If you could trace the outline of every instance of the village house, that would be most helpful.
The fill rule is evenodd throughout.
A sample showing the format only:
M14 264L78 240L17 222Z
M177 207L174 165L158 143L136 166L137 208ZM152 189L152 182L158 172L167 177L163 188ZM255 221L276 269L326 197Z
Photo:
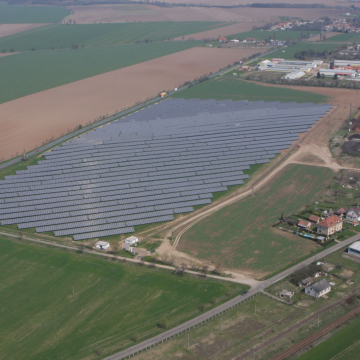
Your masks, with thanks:
M320 220L320 217L317 216L312 214L309 218L309 221L315 224L318 224Z
M328 217L319 222L317 226L317 233L323 235L327 236L327 237L339 231L341 231L343 225L343 221L339 217L335 215L332 215Z
M347 213L349 209L347 207L343 207L339 209L334 212L336 215L341 216L345 216Z
M311 222L310 222L306 220L301 220L303 219L299 220L297 226L298 224L298 227L309 229L311 226L312 225Z
M219 37L219 43L226 43L227 41L228 40L224 37Z
M350 221L359 222L360 220L360 207L356 207L349 210L346 215L346 219Z
M319 298L325 295L331 291L331 286L326 279L323 279L316 282L305 287L305 292L306 294L315 298Z
M256 39L252 38L247 38L243 40L243 43L256 43Z

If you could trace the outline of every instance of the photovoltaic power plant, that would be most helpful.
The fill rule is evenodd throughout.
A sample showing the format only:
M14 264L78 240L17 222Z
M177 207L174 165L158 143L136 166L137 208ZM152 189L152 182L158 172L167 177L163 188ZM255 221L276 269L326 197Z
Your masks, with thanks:
M241 184L249 176L243 173L252 165L267 163L284 149L288 148L294 140L298 140L299 133L305 132L331 109L331 105L299 104L295 103L169 99L95 129L61 145L44 154L45 159L0 181L0 215L1 225L17 224L19 229L35 228L37 232L54 232L54 236L73 236L73 240L80 240L134 232L134 226L172 220L175 214L191 212L194 206L210 204L213 193L226 191L228 186Z

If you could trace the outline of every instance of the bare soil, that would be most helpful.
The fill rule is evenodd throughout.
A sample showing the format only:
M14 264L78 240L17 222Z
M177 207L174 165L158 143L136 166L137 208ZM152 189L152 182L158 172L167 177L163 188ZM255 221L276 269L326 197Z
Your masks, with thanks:
M222 67L248 56L259 51L258 49L215 49L205 48L194 48L128 67L103 74L14 100L0 105L0 158L6 159L39 146L45 141L53 137L56 138L72 130L80 124L84 125L101 116L110 115L124 108L132 107L137 102L156 96L161 90L171 90L188 80L192 80L202 75L217 71Z
M321 34L310 37L307 41L312 42L316 41L320 41L320 35ZM325 34L325 35L327 39L340 34L338 33L340 32L329 32Z
M0 37L2 37L6 36L25 31L36 28L38 27L48 25L46 24L0 24Z
M129 22L178 21L228 21L253 22L250 28L242 31L252 30L252 26L262 26L258 22L269 22L273 17L282 16L295 16L307 19L317 19L323 16L336 17L341 15L344 11L333 9L302 9L280 8L253 8L249 7L239 8L216 8L192 7L158 7L154 5L83 5L79 6L71 6L71 10L75 13L66 17L65 22L70 19L75 20L77 24L84 23L108 23ZM211 4L219 2L223 5L233 2L239 4L242 0L237 1L233 0L209 0L204 2ZM288 3L292 2L297 4L297 0L287 0Z

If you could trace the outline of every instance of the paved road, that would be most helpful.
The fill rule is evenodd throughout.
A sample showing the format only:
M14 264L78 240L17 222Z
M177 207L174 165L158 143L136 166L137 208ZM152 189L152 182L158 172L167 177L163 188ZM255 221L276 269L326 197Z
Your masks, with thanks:
M236 306L240 303L252 297L269 286L281 280L296 271L312 263L313 262L323 258L336 251L356 241L360 240L360 233L327 249L278 274L267 280L263 281L257 286L251 289L246 295L242 296L240 295L225 303L207 312L176 327L136 345L104 359L105 360L120 360L133 355L146 349L154 346L160 343L180 334L198 325L207 321Z

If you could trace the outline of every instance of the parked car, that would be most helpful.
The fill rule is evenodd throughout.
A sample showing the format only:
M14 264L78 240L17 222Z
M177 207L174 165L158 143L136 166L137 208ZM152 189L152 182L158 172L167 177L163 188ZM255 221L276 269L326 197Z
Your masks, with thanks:
M139 256L137 256L138 259L142 259L141 258L140 254Z
M249 292L247 291L243 291L241 294L241 296L243 296L247 294Z
M152 250L149 252L154 253L156 252L156 250Z

